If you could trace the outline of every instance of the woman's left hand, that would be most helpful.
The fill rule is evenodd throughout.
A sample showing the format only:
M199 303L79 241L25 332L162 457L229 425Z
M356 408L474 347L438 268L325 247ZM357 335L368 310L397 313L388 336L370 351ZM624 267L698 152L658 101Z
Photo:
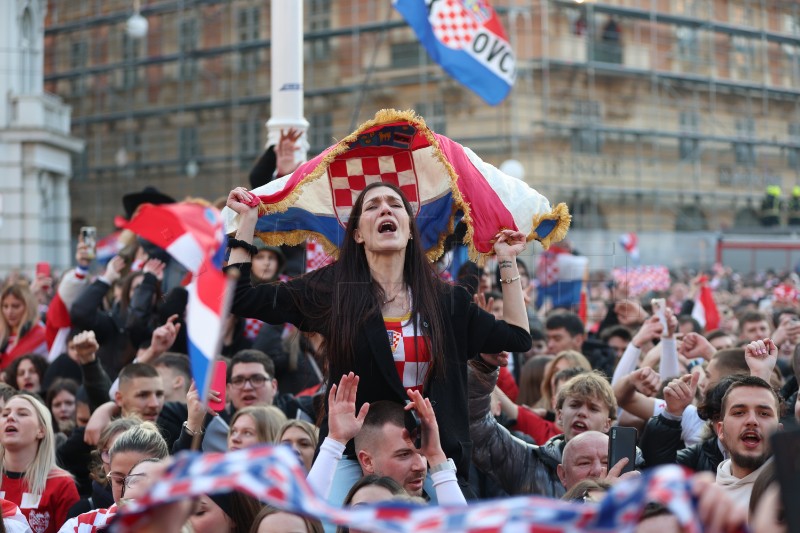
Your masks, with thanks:
M501 231L497 234L493 249L498 257L517 257L526 247L527 239L525 234L519 231L506 229Z

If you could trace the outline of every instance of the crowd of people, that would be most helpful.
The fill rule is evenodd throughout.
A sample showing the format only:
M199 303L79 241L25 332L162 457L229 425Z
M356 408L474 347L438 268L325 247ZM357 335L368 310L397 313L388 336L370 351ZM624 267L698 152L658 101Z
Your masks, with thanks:
M796 274L743 277L721 267L708 273L720 314L719 328L707 332L691 315L699 280L682 271L666 293L629 294L625 286L598 281L590 285L591 313L582 318L570 309L535 308L535 284L521 255L527 236L507 229L497 234L491 267L464 266L452 282L425 256L410 204L400 189L380 182L366 187L355 201L337 261L310 273L286 272L286 252L253 238L258 211L247 188L234 188L224 202L241 217L237 233L229 239L228 268L239 272L219 359L226 362L224 386L211 387L210 403L203 402L191 377L185 318L187 295L178 267L164 251L125 233L121 252L102 267L94 263L88 243L77 243L74 266L57 279L14 273L5 280L0 297L0 456L4 527L8 531L87 532L105 529L125 503L143 496L179 451L227 452L264 444L284 444L294 449L316 494L336 505L351 506L396 500L416 505L468 506L475 500L533 494L592 506L614 485L659 465L676 463L691 469L698 518L711 531L786 531L778 481L780 469L795 468L774 458L770 438L800 420L797 392L800 369L800 310ZM201 533L334 530L317 517L293 515L234 492L204 496L186 506L170 527ZM682 532L678 518L660 503L650 502L639 515L636 531ZM637 428L637 445L630 456L609 464L609 433L614 426ZM129 218L142 202L173 200L151 188L124 198ZM663 313L652 308L653 298L664 298Z

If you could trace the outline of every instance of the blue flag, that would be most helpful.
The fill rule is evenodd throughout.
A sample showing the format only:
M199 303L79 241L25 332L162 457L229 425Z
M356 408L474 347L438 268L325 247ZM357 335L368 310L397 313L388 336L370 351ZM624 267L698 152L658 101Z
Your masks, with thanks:
M494 10L487 0L393 0L393 4L412 28L433 60L440 64L447 73L477 94L490 105L498 105L508 94L516 78L515 56L504 30Z

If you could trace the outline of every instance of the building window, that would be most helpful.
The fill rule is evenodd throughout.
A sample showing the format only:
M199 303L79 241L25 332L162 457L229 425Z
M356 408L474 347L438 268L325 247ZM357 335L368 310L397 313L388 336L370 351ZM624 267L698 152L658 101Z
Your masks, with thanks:
M680 114L680 127L679 148L679 156L681 160L686 160L695 161L699 159L699 141L696 136L699 132L699 114L695 111L682 111Z
M320 153L334 143L333 136L333 117L332 113L316 113L310 117L308 135L311 153Z
M427 52L421 47L419 41L415 41L396 43L392 43L390 48L391 60L391 64L392 68L413 68L428 64L428 57Z
M731 37L731 53L730 60L732 73L743 78L748 78L754 73L755 59L755 46L753 40L746 37L736 36Z
M447 123L446 119L445 106L443 102L439 101L440 102L423 102L417 103L415 110L425 121L428 127L435 132L442 135L446 135L446 127Z
M737 164L751 166L755 165L756 159L754 142L755 136L755 124L752 118L736 119L736 124L737 136L744 141L733 143L735 158Z
M141 133L129 131L125 133L125 148L128 158L128 162L139 162L142 151L142 138Z
M600 129L601 122L600 103L596 101L582 100L578 100L574 102L573 115L573 127L571 133L571 141L572 151L576 153L598 154L602 152L603 142L603 135Z
M331 27L331 0L306 0L305 16L308 22L308 31L312 33L327 30ZM330 41L331 37L327 36L317 37L312 35L310 45L310 59L313 61L325 60L329 58L331 53Z
M238 29L239 41L242 43L248 43L259 40L260 36L260 9L257 7L249 7L238 10ZM260 61L260 51L255 49L241 51L239 57L239 67L240 71L253 71L257 69Z
M196 58L190 57L191 52L198 48L199 38L198 21L194 18L185 18L180 21L179 28L179 42L180 62L179 75L181 80L193 80L197 77L198 67Z
M122 40L123 77L122 84L123 88L130 89L134 87L138 80L138 69L135 64L139 58L139 41L130 37L126 33L122 33Z
M34 20L30 9L26 8L22 14L20 27L21 33L21 42L20 44L22 64L22 93L29 93L35 90L35 79L37 74L36 59L36 37L34 27Z
M70 54L70 69L74 71L79 71L76 76L71 78L72 93L76 95L81 95L85 93L86 82L84 72L81 71L85 69L88 63L88 46L86 41L79 41L71 43Z
M680 60L694 63L698 62L700 52L699 45L699 32L696 28L692 28L684 26L677 26L675 31L677 46L677 56Z
M196 127L184 127L180 129L179 136L179 154L180 164L182 169L191 161L197 162L197 160L200 155L200 148L197 129Z
M800 148L794 148L790 147L788 150L787 165L793 170L800 171ZM800 123L796 122L788 124L789 142L796 144L800 144Z
M699 4L704 3L704 0L673 0L674 4L674 12L677 14L681 14L691 16L696 16L700 15L699 10Z
M263 149L261 135L263 128L263 121L256 119L250 119L239 122L239 139L240 169L247 170L251 168Z

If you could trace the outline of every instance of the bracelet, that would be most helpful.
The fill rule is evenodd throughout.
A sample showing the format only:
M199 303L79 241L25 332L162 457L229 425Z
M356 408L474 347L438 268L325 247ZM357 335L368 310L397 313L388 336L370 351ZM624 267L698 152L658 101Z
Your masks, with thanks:
M503 283L510 284L515 281L520 279L521 277L519 274L518 275L508 279L501 279L500 281Z
M189 436L194 437L200 435L201 435L205 432L202 429L197 431L194 431L188 428L188 421L184 421L182 425L182 426L185 431Z
M248 252L251 257L252 257L258 254L258 250L256 246L248 243L242 240L237 239L233 238L228 238L228 246L230 249L241 248Z

